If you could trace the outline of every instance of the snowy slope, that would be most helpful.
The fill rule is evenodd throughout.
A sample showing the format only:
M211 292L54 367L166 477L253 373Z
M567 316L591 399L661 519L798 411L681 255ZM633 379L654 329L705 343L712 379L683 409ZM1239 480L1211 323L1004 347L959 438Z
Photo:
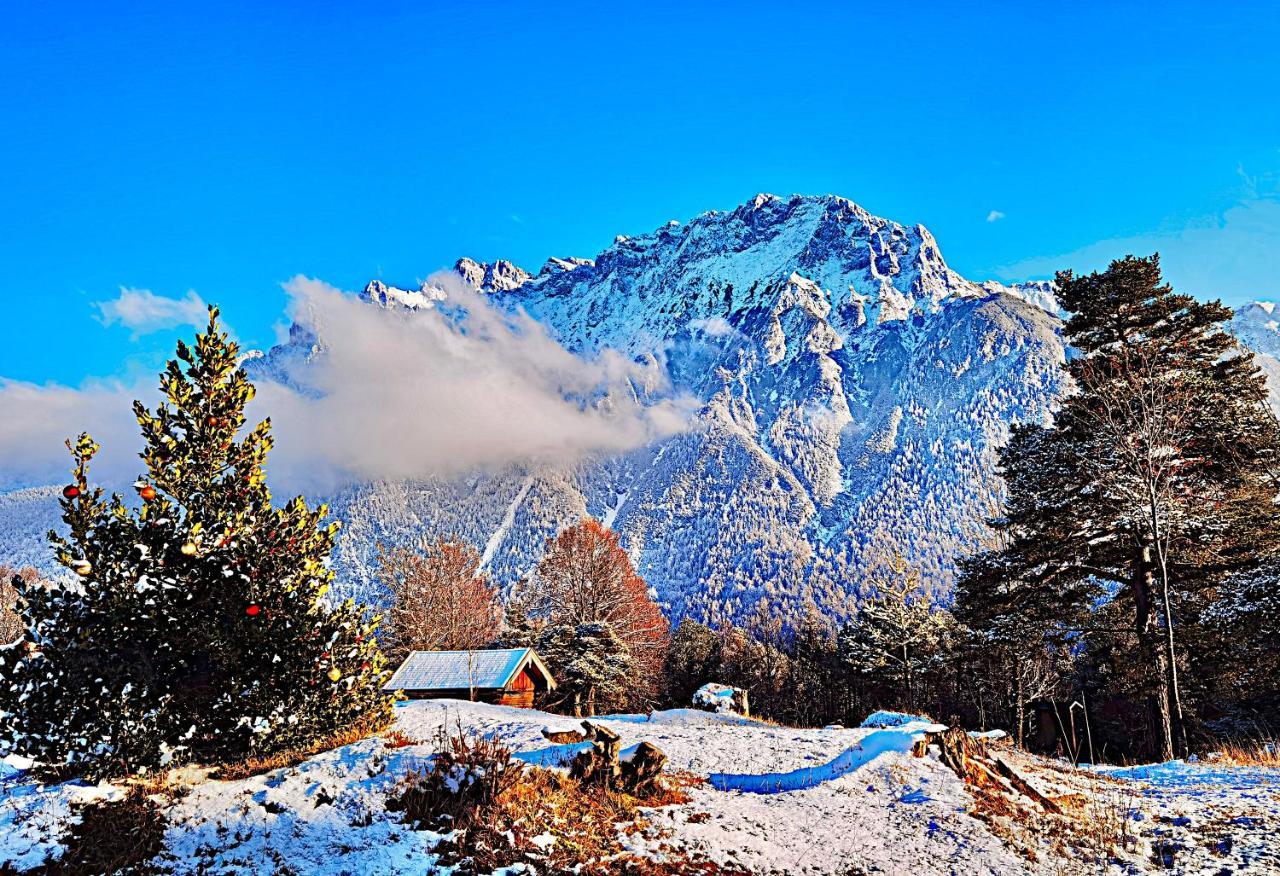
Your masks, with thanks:
M621 734L625 747L646 739L662 747L675 768L703 776L727 771L770 772L826 762L877 733L892 733L898 744L869 751L857 769L801 790L783 794L742 793L697 786L689 803L654 814L655 831L632 839L636 851L673 844L698 850L718 861L736 863L758 872L847 873L854 864L892 874L903 859L912 859L916 874L984 873L1015 874L1034 872L965 810L969 797L955 776L937 762L903 755L913 739L912 727L895 730L795 730L701 712L679 710L646 716L620 716L599 722ZM198 781L165 812L170 825L158 863L168 873L267 874L285 867L310 874L431 874L433 833L407 830L385 806L387 792L410 770L423 764L434 748L428 744L392 749L371 738L312 758L299 765L239 781ZM564 717L527 710L452 701L416 701L398 707L398 729L415 740L434 740L441 728L461 727L503 740L529 762L551 765L571 747L549 745L539 732L544 725L572 726ZM45 789L14 777L0 796L0 860L29 866L57 850L72 800L112 798L118 790L65 785Z
M636 853L688 850L721 864L761 873L836 874L993 874L1272 873L1280 860L1280 771L1181 764L1102 770L1097 774L1018 754L1016 767L1052 796L1076 801L1082 838L1107 830L1122 838L1112 860L1102 866L1068 836L1065 846L1027 854L1043 841L1028 833L1018 850L975 814L975 800L953 772L932 757L915 758L907 752L926 724L918 720L877 728L795 729L688 709L642 715L606 716L597 722L619 733L626 748L649 740L668 754L671 768L709 780L689 788L689 802L649 812L650 828L629 837L628 846ZM375 737L318 755L295 766L236 781L212 781L188 770L189 791L166 805L164 850L154 862L163 873L433 874L434 833L408 829L385 804L397 782L430 759L439 731L459 728L501 740L529 764L555 767L577 747L547 743L541 729L574 727L572 719L530 710L446 700L405 702L397 708L397 730L419 744L391 748ZM28 868L59 854L74 802L119 798L121 788L70 783L46 788L12 772L0 784L0 864Z

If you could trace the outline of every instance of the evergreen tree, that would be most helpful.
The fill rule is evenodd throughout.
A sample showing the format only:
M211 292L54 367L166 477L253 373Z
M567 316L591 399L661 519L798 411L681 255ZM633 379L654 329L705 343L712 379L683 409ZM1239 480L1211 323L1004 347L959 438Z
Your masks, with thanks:
M1089 609L1106 590L1118 588L1112 600L1127 609L1143 660L1152 667L1150 704L1157 753L1166 758L1185 745L1176 627L1191 620L1226 577L1271 551L1277 532L1275 469L1276 428L1266 408L1264 382L1249 356L1241 354L1221 325L1232 313L1218 302L1201 303L1161 282L1158 257L1118 259L1104 272L1081 277L1063 271L1057 279L1061 304L1073 314L1065 327L1066 338L1079 354L1067 366L1077 390L1064 400L1052 426L1017 428L1000 459L1009 492L1006 513L995 525L1004 542L1000 550L972 565L961 589L963 603L993 603L977 612L1006 617L1019 605L1087 628L1094 622Z
M631 676L634 670L634 660L626 645L616 634L609 623L601 621L576 624L560 624L547 627L538 639L537 650L554 670L557 683L556 697L559 703L568 706L575 716L594 716L598 709L612 711L625 705L629 698Z
M904 559L898 555L873 578L870 594L859 603L857 616L841 629L838 638L840 655L856 671L868 675L878 675L891 682L896 682L906 709L914 711L917 707L918 679L929 668L941 650L949 630L950 615L931 604L920 592L920 576L918 571L909 569Z
M690 618L683 618L671 636L664 661L664 700L675 707L687 707L697 689L707 682L721 682L721 638L708 627Z
M52 766L64 764L90 775L133 772L186 760L220 761L305 745L357 722L386 723L391 703L379 688L387 675L371 622L352 601L334 607L325 598L333 576L328 564L338 525L323 523L328 511L297 498L274 508L262 468L272 444L268 420L241 435L253 388L237 365L238 349L220 329L212 307L208 328L191 348L181 342L160 378L164 400L153 413L136 401L147 472L136 484L140 504L136 509L90 483L89 464L99 448L87 434L69 444L75 464L73 481L63 490L62 509L69 536L49 533L58 560L78 577L78 582L21 588L24 637L20 647L0 652L0 719L4 748Z

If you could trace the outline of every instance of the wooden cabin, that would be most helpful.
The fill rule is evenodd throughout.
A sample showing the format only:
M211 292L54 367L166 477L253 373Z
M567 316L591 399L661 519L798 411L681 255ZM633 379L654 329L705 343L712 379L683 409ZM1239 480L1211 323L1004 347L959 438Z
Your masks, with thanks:
M398 691L410 698L433 698L472 699L501 705L532 708L535 694L555 689L556 684L547 667L531 648L462 651L412 651L384 686L385 691Z

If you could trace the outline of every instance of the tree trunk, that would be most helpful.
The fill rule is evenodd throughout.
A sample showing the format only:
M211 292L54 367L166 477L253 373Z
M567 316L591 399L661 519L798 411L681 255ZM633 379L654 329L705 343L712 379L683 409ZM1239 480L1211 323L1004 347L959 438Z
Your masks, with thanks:
M1168 577L1166 572L1163 576L1162 587L1165 618L1165 636L1166 660L1168 671L1168 684L1171 700L1170 707L1174 723L1172 729L1177 755L1186 757L1189 749L1181 697L1175 646Z
M902 650L902 654L904 677L906 691L907 711L914 714L915 708L915 703L912 674L908 654L908 647L904 644Z
M1024 730L1025 720L1025 703L1021 664L1020 660L1015 656L1013 660L1014 670L1014 688L1016 729L1015 734L1016 743L1019 748L1025 748Z
M1169 692L1169 709L1172 713L1172 725L1170 729L1171 748L1175 748L1180 757L1187 755L1187 728L1183 723L1183 698L1178 681L1178 652L1174 646L1174 609L1169 594L1169 545L1160 525L1160 512L1155 493L1151 492L1151 528L1156 548L1156 559L1160 568L1160 598L1164 602L1165 632L1164 638L1166 681Z
M1136 557L1132 584L1135 602L1135 631L1144 655L1155 664L1155 693L1152 704L1156 725L1157 747L1161 760L1168 761L1174 759L1172 718L1170 706L1171 698L1166 649L1156 643L1152 610L1153 570L1150 543L1143 543Z

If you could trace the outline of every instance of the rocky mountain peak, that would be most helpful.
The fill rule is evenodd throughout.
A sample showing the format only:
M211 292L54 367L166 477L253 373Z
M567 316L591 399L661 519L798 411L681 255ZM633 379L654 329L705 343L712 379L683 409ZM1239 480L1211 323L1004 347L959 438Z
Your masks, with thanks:
M514 291L533 278L532 275L509 261L499 260L489 263L478 262L465 257L458 260L454 267L455 272L460 276L473 288L482 293L500 293Z

